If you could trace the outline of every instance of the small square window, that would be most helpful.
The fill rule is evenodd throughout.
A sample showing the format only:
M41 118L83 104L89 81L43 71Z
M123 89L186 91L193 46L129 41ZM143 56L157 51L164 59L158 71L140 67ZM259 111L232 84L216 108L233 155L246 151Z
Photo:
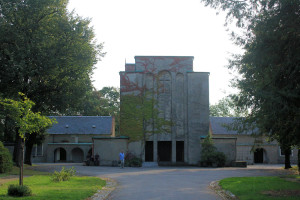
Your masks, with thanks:
M35 157L38 156L43 156L43 144L38 144L40 145L34 144L34 146L33 146L31 155Z

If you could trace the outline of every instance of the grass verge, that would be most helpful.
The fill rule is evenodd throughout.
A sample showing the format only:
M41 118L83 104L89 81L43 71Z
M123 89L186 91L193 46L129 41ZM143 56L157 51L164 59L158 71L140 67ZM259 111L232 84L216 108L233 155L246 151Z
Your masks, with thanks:
M3 200L20 199L29 200L38 200L42 199L53 200L61 199L68 200L80 200L85 199L91 196L104 186L106 185L106 181L100 179L95 177L81 177L77 176L73 177L68 181L58 182L54 182L51 180L51 176L47 175L36 175L24 178L24 185L29 186L32 191L33 196L25 197L18 197L14 198L7 195L7 191L8 185L13 184L18 184L18 180L8 182L0 186L0 199Z
M24 176L41 175L49 175L49 173L47 172L43 172L34 170L34 166L26 165L24 165L24 172L23 170ZM19 167L13 166L13 168L11 172L5 173L0 173L0 178L14 175L19 175L19 171L20 171Z
M235 195L241 200L267 200L271 199L290 200L294 200L299 199L300 193L300 176L286 176L284 177L236 177L223 179L219 183L222 188L229 191Z

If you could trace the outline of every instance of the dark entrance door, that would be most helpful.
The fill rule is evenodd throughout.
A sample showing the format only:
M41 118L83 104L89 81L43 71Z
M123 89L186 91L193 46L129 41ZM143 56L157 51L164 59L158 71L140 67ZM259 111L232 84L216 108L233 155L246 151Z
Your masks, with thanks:
M145 148L145 161L148 162L153 162L153 141L146 141Z
M65 162L66 160L66 150L63 148L57 148L54 152L54 162Z
M176 141L176 162L184 162L184 141Z
M172 142L170 141L159 141L158 144L158 161L171 161L172 151Z
M255 150L254 155L254 163L263 163L263 148L259 148Z

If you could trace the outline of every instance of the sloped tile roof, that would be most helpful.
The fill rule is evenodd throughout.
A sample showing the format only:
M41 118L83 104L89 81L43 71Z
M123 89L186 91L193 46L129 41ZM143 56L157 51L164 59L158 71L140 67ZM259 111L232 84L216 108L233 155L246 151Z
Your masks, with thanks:
M210 122L212 133L213 134L226 134L235 135L239 134L238 131L234 130L228 130L226 126L228 126L233 123L235 122L236 117L210 117ZM244 131L244 132L240 134L247 134L247 135L251 134L251 131Z
M46 131L50 134L104 134L102 135L111 134L112 132L112 117L110 116L51 116L48 118L55 118L58 123L55 124L49 129Z

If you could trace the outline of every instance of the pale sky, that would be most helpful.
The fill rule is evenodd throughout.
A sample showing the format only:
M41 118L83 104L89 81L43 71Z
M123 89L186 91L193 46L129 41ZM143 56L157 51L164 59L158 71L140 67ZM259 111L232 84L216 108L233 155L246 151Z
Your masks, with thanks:
M228 33L223 25L225 18L224 14L216 15L216 11L208 7L204 7L200 0L69 0L69 10L75 9L77 14L85 18L91 18L95 32L97 41L104 43L104 50L108 54L97 63L93 78L95 88L100 89L105 86L109 86L120 87L119 71L125 71L125 59L127 63L134 63L134 56L139 55L149 56L153 55L158 56L194 56L194 71L199 72L210 72L210 103L213 104L233 91L228 87L231 76L226 66L231 53L238 53L242 50L233 45Z

